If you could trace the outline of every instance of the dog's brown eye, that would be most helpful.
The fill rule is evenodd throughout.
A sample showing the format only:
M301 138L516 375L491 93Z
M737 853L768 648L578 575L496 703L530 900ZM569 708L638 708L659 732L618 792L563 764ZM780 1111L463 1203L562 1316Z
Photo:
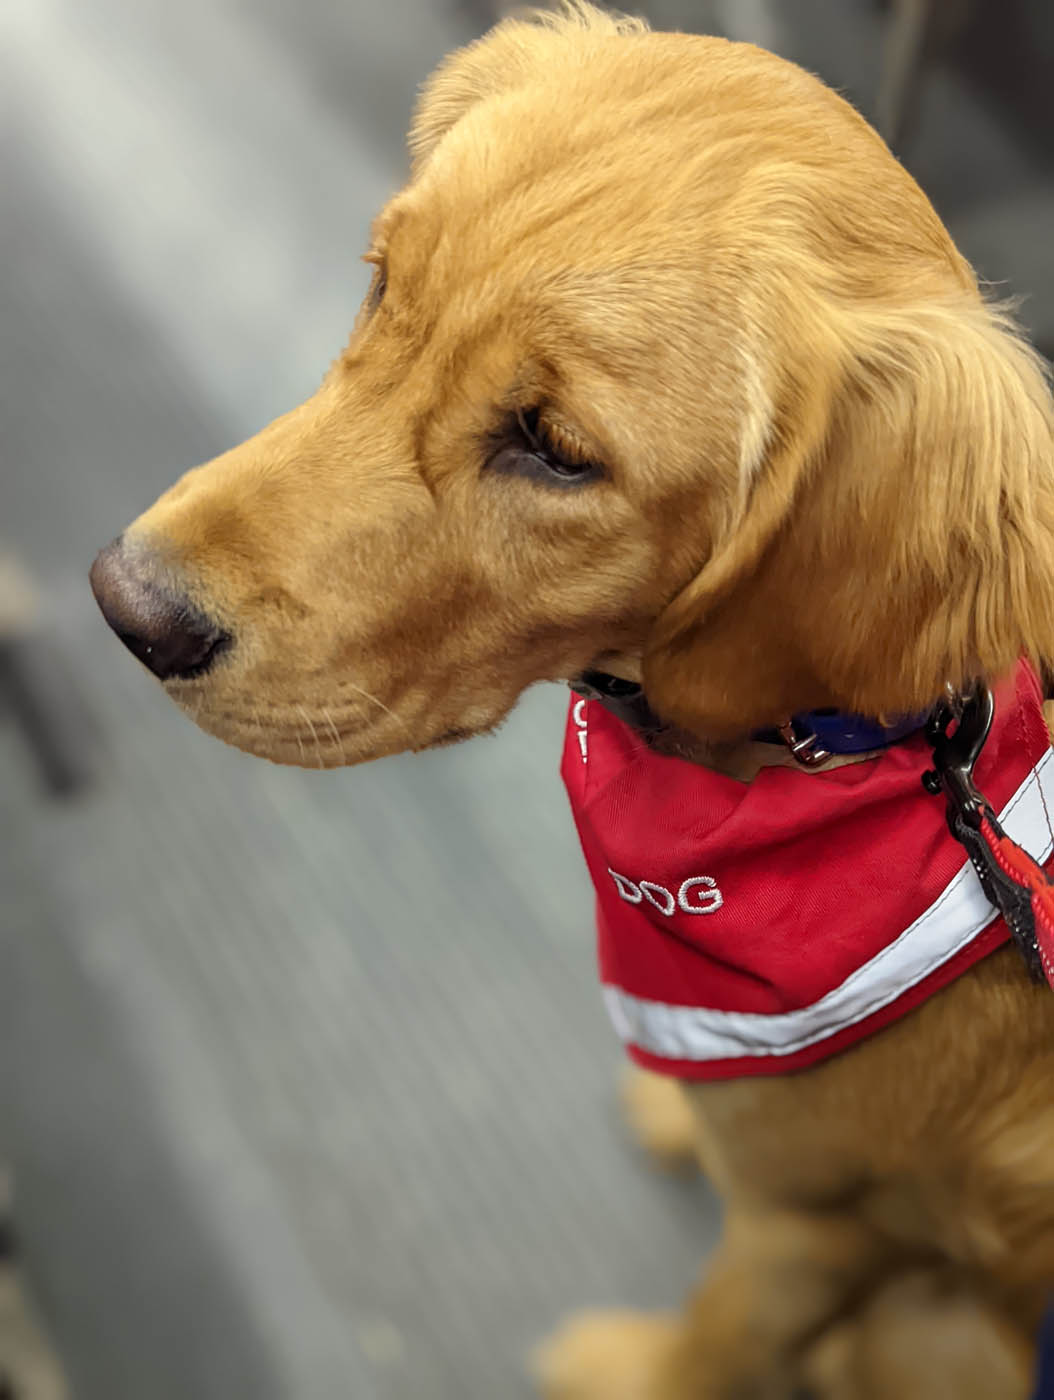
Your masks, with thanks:
M538 408L526 411L517 411L516 418L518 429L522 439L524 455L551 480L558 483L579 484L594 480L603 474L601 466L593 460L588 459L571 439L554 428L543 424Z
M500 433L496 434L487 461L488 469L501 475L522 477L548 487L578 488L604 476L604 467L590 456L570 432L542 421L542 412L538 408L527 410L516 410Z

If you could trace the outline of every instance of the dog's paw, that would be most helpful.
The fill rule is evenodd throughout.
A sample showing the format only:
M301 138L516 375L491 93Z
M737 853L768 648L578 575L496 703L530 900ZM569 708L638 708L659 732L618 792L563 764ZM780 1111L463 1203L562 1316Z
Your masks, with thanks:
M624 1116L634 1140L660 1165L668 1170L687 1171L699 1169L700 1126L681 1084L675 1079L630 1065L624 1072L620 1095Z
M534 1359L534 1371L545 1400L660 1400L654 1385L672 1348L679 1331L679 1323L673 1315L644 1313L631 1310L599 1310L577 1314L562 1325L538 1350Z

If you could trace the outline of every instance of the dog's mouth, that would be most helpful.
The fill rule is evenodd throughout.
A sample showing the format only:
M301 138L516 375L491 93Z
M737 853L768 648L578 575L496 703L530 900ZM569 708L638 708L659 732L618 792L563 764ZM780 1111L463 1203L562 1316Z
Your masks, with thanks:
M253 756L283 765L321 769L344 767L406 745L379 743L374 727L365 713L352 717L326 709L311 710L299 704L290 710L265 705L227 706L210 702L201 686L183 680L166 684L166 692L200 729L227 744Z
M232 691L229 678L222 669L215 675L205 678L176 678L165 681L165 692L200 729L223 742L253 756L283 765L319 769L347 767L405 751L419 752L452 746L493 731L503 716L474 712L471 722L448 722L428 713L428 706L414 696L412 721L401 715L396 703L389 705L347 680L326 700L249 698L252 689Z

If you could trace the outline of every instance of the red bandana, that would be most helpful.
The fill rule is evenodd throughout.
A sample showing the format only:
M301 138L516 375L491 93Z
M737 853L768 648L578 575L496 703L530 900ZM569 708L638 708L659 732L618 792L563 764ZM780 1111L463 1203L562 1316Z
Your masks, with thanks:
M677 758L658 756L599 703L572 699L561 771L597 895L599 969L611 1018L634 1060L680 1078L713 1079L786 1072L825 1059L900 1017L1008 939L1008 929L988 904L962 848L947 831L944 801L924 792L920 780L932 757L923 735L915 735L860 763L814 773L773 765L746 784ZM995 692L995 719L975 776L1010 835L1043 863L1051 855L1054 765L1036 674L1024 662Z

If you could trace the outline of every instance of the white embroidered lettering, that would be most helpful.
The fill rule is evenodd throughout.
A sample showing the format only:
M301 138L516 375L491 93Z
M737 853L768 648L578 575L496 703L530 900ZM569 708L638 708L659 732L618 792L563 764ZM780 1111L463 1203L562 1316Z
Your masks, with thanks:
M693 877L683 882L678 892L677 903L682 911L689 914L713 914L723 906L723 896L716 885L716 881L710 877ZM694 895L696 902L689 902L689 898Z
M682 882L676 896L666 887L656 882L645 879L635 882L609 867L608 872L614 881L619 896L628 903L639 904L645 899L665 917L672 917L677 908L688 915L707 915L716 913L724 904L723 896L714 879L708 876L692 877Z
M626 877L609 868L608 871L616 885L620 897L625 901L636 904L640 903L643 896L640 888Z
M586 764L588 757L588 736L587 721L585 717L586 700L582 698L575 703L572 709L572 719L578 729L578 739L582 762Z
M641 880L639 888L645 898L664 915L668 917L672 916L675 908L675 902L673 894L666 888L651 881Z

